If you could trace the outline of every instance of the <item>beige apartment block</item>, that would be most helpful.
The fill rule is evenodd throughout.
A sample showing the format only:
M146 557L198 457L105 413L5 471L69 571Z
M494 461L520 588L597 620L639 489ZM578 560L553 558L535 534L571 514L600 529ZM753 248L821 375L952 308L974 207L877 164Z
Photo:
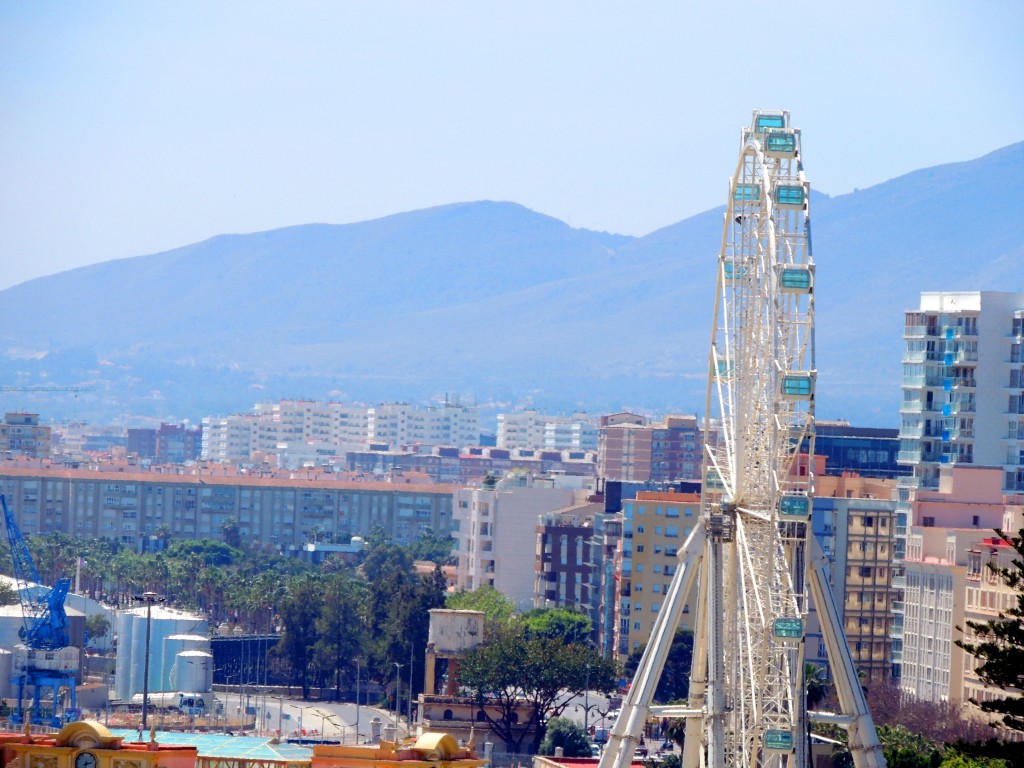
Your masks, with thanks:
M993 529L1003 526L1009 513L1020 508L1000 492L1004 474L1001 467L952 466L940 473L937 491L920 491L913 503L912 515L916 524L910 527L904 563L906 585L904 590L903 643L901 687L908 693L925 700L964 702L974 694L966 692L970 657L955 645L970 610L972 615L981 615L1003 599L996 584L986 582L981 553L995 549L997 559L1001 548L986 545L994 536Z
M614 613L614 648L620 660L625 660L629 654L647 643L678 565L679 550L700 518L700 494L653 492L638 492L637 498L623 501L622 534L616 554L615 569L618 580L618 599ZM693 627L688 604L683 611L682 628Z
M696 479L700 477L703 436L696 416L684 415L667 416L662 422L653 423L644 417L634 414L620 413L602 417L598 432L598 475L606 479L628 482L670 482Z
M154 547L159 533L173 540L221 538L224 522L236 519L242 538L269 549L297 550L314 540L348 543L352 536L365 535L380 528L397 543L410 543L429 529L444 535L450 531L454 486L345 481L334 479L330 473L287 473L263 476L244 475L224 467L213 469L194 468L144 472L128 465L113 470L67 469L62 466L24 467L4 466L0 468L0 487L24 534L37 534L58 531L74 536L114 539L140 552Z
M0 426L0 455L12 454L28 456L34 458L46 458L50 456L51 444L51 427L39 424L39 415L35 413L19 412L7 412Z
M981 623L997 620L1008 609L1019 605L1019 592L1009 587L990 566L1012 569L1012 562L1017 554L1006 538L1001 538L993 532L967 551L966 589L964 610L963 639L969 642L977 642L977 633L965 623L971 621ZM979 679L976 670L979 661L969 654L964 654L962 692L965 700L980 702L1004 697L1007 692L991 689ZM1012 506L1007 508L1001 529L1007 536L1016 535L1024 526L1024 506Z

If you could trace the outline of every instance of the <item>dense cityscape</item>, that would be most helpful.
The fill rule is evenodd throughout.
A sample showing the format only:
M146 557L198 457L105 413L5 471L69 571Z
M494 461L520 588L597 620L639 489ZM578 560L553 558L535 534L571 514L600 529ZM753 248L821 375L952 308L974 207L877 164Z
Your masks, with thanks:
M8 411L0 428L2 490L17 525L33 542L44 584L75 571L77 599L83 607L77 645L107 652L118 620L109 610L140 592L158 593L185 613L175 619L175 631L214 632L211 682L230 683L228 669L251 685L297 684L307 698L317 688L351 699L355 686L351 658L364 658L378 696L389 696L389 667L409 663L408 714L429 724L432 710L451 693L435 670L426 631L430 610L479 607L469 595L494 592L507 612L537 617L558 610L578 617L594 654L587 667L596 677L600 663L626 664L646 647L678 562L680 548L699 518L704 426L694 414L650 418L636 413L552 415L532 410L499 414L493 432L485 429L475 406L459 403L430 406L280 401L257 404L252 413L201 419L201 424L119 429L46 422L44 414ZM898 430L818 423L813 453L801 465L816 477L811 527L826 556L846 638L865 687L897 692L903 700L954 709L962 721L986 719L975 704L1006 696L979 677L977 657L964 648L975 628L1018 607L1020 591L997 576L1019 556L1006 535L1024 528L1024 457L1017 440L1024 431L1024 293L923 293L919 308L906 312L903 397ZM297 626L350 625L365 600L371 605L368 634L331 643L322 636L296 640ZM805 634L805 660L828 677L829 661L812 606ZM123 674L101 707L140 695L140 681ZM506 733L505 749L519 752L524 733ZM21 617L12 611L5 637L14 637ZM267 653L281 632L287 652ZM323 653L347 660L330 671ZM308 612L323 602L335 618ZM122 653L128 626L117 624ZM687 607L679 627L690 629Z

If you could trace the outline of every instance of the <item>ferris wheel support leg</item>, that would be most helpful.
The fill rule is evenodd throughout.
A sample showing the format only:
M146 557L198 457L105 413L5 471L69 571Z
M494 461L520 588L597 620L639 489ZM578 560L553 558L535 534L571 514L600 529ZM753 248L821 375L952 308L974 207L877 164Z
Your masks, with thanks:
M699 600L693 629L694 639L688 700L691 709L703 709L706 703L705 698L708 660L707 651L707 600ZM687 767L699 766L703 745L703 718L687 718L685 725L685 736L682 759L682 766ZM706 558L701 561L700 584L708 584L707 568L708 562Z
M816 539L811 536L810 588L821 621L824 639L842 713L850 718L848 729L849 747L855 768L885 768L886 764L878 737L861 687L827 576L826 569L827 561Z
M680 565L670 585L664 606L659 613L648 642L601 759L599 768L627 768L631 765L636 746L642 736L647 715L677 629L679 625L686 599L692 589L704 552L704 526L696 525L679 553Z

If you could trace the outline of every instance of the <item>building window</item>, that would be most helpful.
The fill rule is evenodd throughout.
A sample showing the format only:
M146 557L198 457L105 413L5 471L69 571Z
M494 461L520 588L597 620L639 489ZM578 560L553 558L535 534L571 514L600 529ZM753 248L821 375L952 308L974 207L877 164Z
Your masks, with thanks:
M935 527L935 520L934 516L923 516L922 523L923 527Z

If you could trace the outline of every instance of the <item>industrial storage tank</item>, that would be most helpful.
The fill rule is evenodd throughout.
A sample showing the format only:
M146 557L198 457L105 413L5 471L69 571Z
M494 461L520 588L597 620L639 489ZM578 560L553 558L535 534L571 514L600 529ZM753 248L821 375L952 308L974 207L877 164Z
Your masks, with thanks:
M124 703L130 701L132 693L131 686L131 665L132 659L130 651L132 643L132 632L134 624L134 617L131 612L123 611L116 615L114 623L117 639L117 653L115 659L115 697Z
M12 683L13 655L11 651L4 649L0 649L0 697L7 698L12 698L17 696L16 686Z
M147 619L147 607L138 607L123 612L117 625L124 628L119 636L115 672L117 678L115 687L121 701L130 701L132 696L142 692L145 684ZM208 627L206 619L201 616L155 604L150 607L148 685L150 691L158 691L169 678L169 668L175 663L173 658L164 658L164 639L174 635L206 635Z
M160 681L159 690L169 691L180 690L192 690L182 688L173 682L173 672L178 654L184 651L191 651L196 650L210 652L210 639L204 635L192 634L175 634L164 638L162 652L164 677ZM153 683L151 679L149 687L153 688Z
M213 673L213 657L211 653L199 650L187 650L179 652L171 669L170 680L170 689L175 691L204 693L211 690Z

